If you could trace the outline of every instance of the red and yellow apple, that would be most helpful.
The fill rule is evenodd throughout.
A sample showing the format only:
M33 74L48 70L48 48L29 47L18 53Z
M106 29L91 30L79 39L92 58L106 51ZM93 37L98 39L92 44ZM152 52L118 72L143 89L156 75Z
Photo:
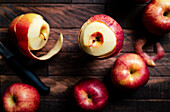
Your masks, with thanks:
M23 14L15 18L11 23L9 27L9 33L11 38L15 44L24 55L30 58L40 60L45 60L50 58L57 53L58 53L62 46L63 41L63 37L61 33L59 38L55 45L47 54L40 57L35 56L31 51L32 50L39 50L44 47L47 42L49 37L50 29L49 24L45 21L41 15L33 13L26 13L28 14Z
M117 55L121 50L123 45L124 35L123 31L120 25L112 18L108 16L103 14L98 14L100 15L95 15L90 18L87 22L85 22L81 28L78 38L78 43L80 47L86 54L99 58L103 58Z
M114 85L122 89L127 90L134 90L139 88L147 83L149 79L149 71L144 60L138 55L133 53L126 53L128 54L124 54L117 58L111 71L111 78Z
M152 56L150 56L146 53L142 51L144 50L142 49L145 44L146 44L146 40L141 38L140 38L136 41L135 48L136 53L140 55L144 60L148 66L156 66L155 61L156 61L163 57L165 52L163 48L159 42L156 43L157 52L156 55Z
M156 35L163 35L165 33L170 32L170 0L152 0L152 2L146 6L145 11L144 9L143 18L142 16L143 23L149 32L150 32Z
M15 83L11 85L7 88L2 97L3 103L3 104L5 111L10 112L33 112L37 110L39 106L40 101L40 97L39 94L35 88L29 85L22 83Z
M104 108L106 106L108 98L108 92L105 86L102 82L97 79L93 78L86 78L82 80L81 80L75 85L74 90L74 97L77 104L77 105L81 107L82 109L86 110L90 111L88 110L95 111L100 110Z

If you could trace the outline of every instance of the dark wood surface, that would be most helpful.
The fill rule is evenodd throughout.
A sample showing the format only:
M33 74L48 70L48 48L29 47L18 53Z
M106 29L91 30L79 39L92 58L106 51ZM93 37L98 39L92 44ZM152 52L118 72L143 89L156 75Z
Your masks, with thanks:
M170 37L170 33L159 37L153 35L147 32L141 21L141 15L144 8L147 4L145 3L133 3L128 0L117 1L107 0L14 0L0 0L0 41L4 43L17 57L23 65L34 73L47 85L52 88L48 96L41 96L41 100L38 112L83 112L74 104L72 90L75 84L80 80L87 77L93 77L102 81L108 89L109 93L109 101L107 106L100 112L170 112ZM41 14L51 27L51 31L49 40L46 46L41 50L35 53L38 55L45 54L55 43L59 36L60 32L62 32L64 36L64 41L62 49L57 55L46 61L37 61L29 59L21 54L11 43L8 33L8 29L9 25L14 18L18 15L30 12ZM148 83L143 87L131 93L120 91L112 85L110 78L110 71L117 57L125 53L135 53L134 48L135 40L140 37L144 37L147 38L148 42L144 49L149 55L153 55L156 51L154 43L158 41L162 44L166 52L164 57L156 62L156 67L148 67L150 72L150 78ZM81 51L77 43L77 37L82 24L93 15L102 13L106 14L112 17L122 26L125 36L123 48L121 52L117 56L102 60L92 59L85 56ZM19 82L28 83L15 69L5 58L0 55L0 91L1 97L6 88L10 86L13 83ZM1 111L2 109L2 103L1 105Z

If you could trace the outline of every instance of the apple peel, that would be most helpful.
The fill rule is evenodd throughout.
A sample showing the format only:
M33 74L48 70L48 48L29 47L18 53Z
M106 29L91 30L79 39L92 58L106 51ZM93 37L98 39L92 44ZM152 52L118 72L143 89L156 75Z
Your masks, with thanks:
M35 59L42 60L46 60L50 58L56 54L61 50L63 42L63 36L61 32L60 35L60 36L58 40L52 49L46 54L40 57L38 57L31 53L34 57Z
M156 46L157 52L154 56L150 56L146 53L142 51L144 50L142 49L145 44L146 44L146 40L141 38L140 38L136 41L135 48L136 53L140 55L144 60L148 66L154 66L152 67L156 66L155 62L160 59L164 56L164 52L165 53L163 48L159 42L156 42Z
M28 14L23 14L15 18L11 23L9 27L9 30L10 36L14 43L23 54L28 57L33 59L40 60L46 60L50 58L54 55L58 53L61 49L63 42L63 36L61 33L58 40L52 49L46 54L42 56L38 57L34 55L31 51L35 50L39 50L43 48L46 44L48 40L49 36L50 30L49 24L45 21L41 15L33 13L26 13Z

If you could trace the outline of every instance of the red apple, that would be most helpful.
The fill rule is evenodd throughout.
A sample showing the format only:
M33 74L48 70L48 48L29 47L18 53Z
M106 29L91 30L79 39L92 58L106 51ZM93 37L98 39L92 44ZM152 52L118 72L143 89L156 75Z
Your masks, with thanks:
M152 0L152 2L146 6L145 11L144 11L142 19L145 26L148 30L150 32L156 35L162 35L167 32L170 32L170 0Z
M3 104L5 111L10 112L32 112L38 109L38 108L40 101L40 97L36 89L33 87L29 85L22 83L15 83L13 84L9 87L8 87L3 95L2 100L3 100Z
M74 96L75 100L80 107L85 110L91 110L95 111L96 110L100 110L107 104L108 96L108 92L104 84L100 81L96 79L92 78L87 78L82 80L81 80L75 85L74 90Z
M62 34L61 34L59 39L56 44L46 55L39 57L35 56L31 51L32 50L39 50L44 47L48 40L49 35L50 31L50 28L48 24L43 18L41 15L33 13L26 13L28 14L24 14L17 17L12 21L9 27L9 33L11 38L15 44L24 55L30 58L38 60L45 60L50 58L57 53L58 53L62 46L63 41L63 37Z
M100 15L95 15L90 18L87 22L85 22L81 28L78 38L78 43L81 49L87 54L91 56L99 58L103 58L111 56L116 56L121 50L123 45L124 35L123 31L120 25L112 18L108 16L103 14L98 14Z
M139 88L147 83L149 79L149 71L146 65L144 60L138 55L133 53L127 53L129 54L124 54L117 58L117 60L115 62L111 72L111 78L114 85L120 88L127 90L134 90Z

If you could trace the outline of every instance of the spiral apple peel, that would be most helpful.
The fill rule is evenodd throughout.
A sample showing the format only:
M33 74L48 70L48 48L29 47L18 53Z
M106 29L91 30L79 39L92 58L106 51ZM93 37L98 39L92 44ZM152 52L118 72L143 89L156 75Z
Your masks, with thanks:
M142 51L144 50L142 49L145 44L146 44L146 40L141 38L140 38L136 41L135 48L136 53L140 55L144 60L148 66L156 66L155 62L160 59L164 56L164 52L165 53L163 48L159 42L156 42L156 46L157 52L154 56L150 56L146 53Z
M59 52L62 46L63 42L63 36L61 33L58 40L52 49L46 54L42 56L38 57L34 55L31 51L32 50L39 50L43 48L46 44L48 40L49 36L50 30L49 24L43 19L43 17L37 14L33 13L27 13L29 14L24 14L17 17L12 21L9 27L9 31L11 39L12 39L22 53L26 56L33 59L40 60L46 60L50 58Z

